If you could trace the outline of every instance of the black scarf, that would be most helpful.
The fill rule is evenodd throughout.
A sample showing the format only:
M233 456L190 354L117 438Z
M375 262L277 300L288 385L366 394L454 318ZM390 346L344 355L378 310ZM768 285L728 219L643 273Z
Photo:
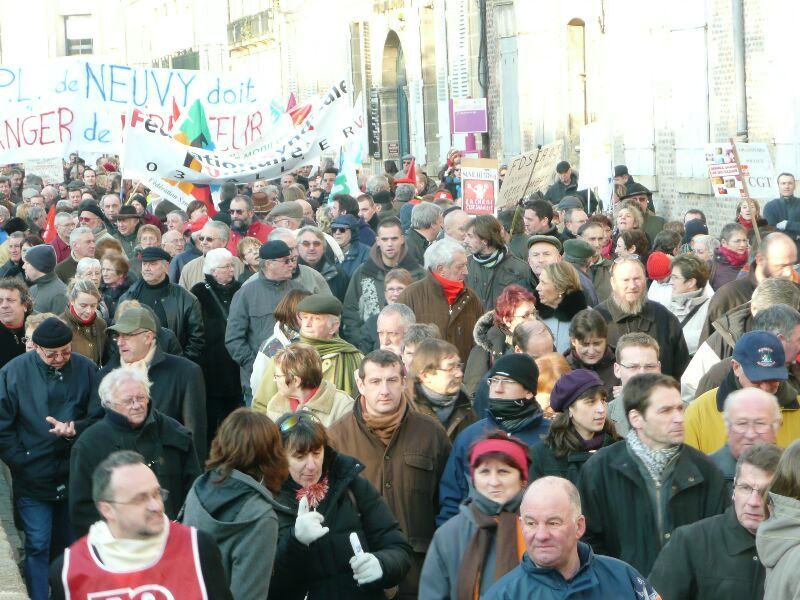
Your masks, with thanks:
M536 399L524 400L526 399L513 400L494 398L490 397L488 401L488 413L500 426L506 433L513 433L526 427L542 416L543 412Z
M418 382L415 386L418 395L423 397L429 404L439 419L443 424L447 424L454 411L456 402L460 392L450 395L440 394L426 387Z

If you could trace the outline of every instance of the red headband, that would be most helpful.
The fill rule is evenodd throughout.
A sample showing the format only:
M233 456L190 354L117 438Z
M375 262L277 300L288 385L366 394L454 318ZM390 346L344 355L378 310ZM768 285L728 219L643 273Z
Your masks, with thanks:
M499 452L508 456L514 464L518 467L522 474L522 479L527 480L530 460L525 450L518 444L509 440L495 439L487 439L477 443L473 449L470 458L470 463L471 475L474 475L475 464L483 455L493 452Z

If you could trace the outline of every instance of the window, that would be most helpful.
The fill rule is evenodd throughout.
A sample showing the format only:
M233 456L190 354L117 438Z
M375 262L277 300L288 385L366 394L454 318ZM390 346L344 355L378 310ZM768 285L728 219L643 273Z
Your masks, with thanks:
M92 54L93 50L93 24L91 15L69 15L65 17L65 52L67 56Z

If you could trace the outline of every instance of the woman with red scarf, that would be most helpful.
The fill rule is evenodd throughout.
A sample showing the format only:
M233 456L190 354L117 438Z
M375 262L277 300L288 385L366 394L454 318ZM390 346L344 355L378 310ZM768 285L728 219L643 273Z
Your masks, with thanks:
M738 223L729 223L723 227L720 238L721 244L719 248L715 250L714 259L710 265L711 269L710 284L714 291L718 290L721 286L737 278L742 268L748 263L749 249L747 230L744 226Z
M741 200L737 206L736 213L736 221L748 231L753 228L753 222L757 223L759 227L767 225L767 221L761 217L760 206L757 200L749 200L753 207L755 215L752 215L750 206L746 200Z
M70 328L73 333L72 350L90 359L100 366L101 364L107 337L106 333L107 323L96 313L102 297L93 281L73 279L67 289L68 305L60 317Z

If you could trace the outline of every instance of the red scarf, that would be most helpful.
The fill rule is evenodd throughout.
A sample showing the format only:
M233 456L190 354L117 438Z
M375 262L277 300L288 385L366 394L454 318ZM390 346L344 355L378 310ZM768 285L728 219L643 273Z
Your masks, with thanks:
M733 267L741 269L746 264L749 254L750 253L746 250L740 254L729 248L721 246L718 249L719 252Z
M300 400L290 397L288 398L290 405L291 411L293 412L297 411L300 406L307 404L310 399L315 395L319 388L319 387L312 389L311 393L300 403Z
M454 281L443 277L432 271L431 272L434 278L438 281L442 288L446 299L449 305L452 305L455 301L457 297L465 287L464 281Z
M69 308L72 315L82 326L87 326L91 325L95 321L97 314L95 311L92 315L88 320L84 320L79 317L75 311L73 305L70 303Z
M601 254L603 258L610 259L611 257L612 250L613 246L613 240L612 238L601 250Z
M752 229L753 225L751 220L747 220L745 219L740 215L737 219L738 223L745 227L745 228L749 230Z

